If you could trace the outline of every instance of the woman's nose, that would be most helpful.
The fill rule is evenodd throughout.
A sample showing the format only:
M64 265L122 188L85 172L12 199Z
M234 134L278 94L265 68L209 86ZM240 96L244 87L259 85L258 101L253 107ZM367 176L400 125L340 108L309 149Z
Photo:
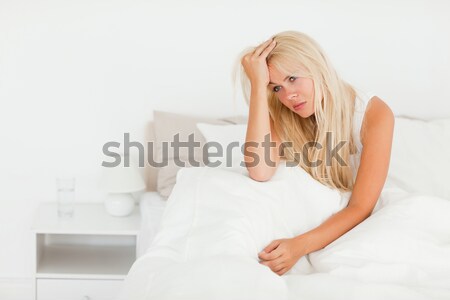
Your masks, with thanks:
M287 100L296 100L297 96L297 93L293 92L288 92L287 95Z
M295 100L297 97L298 96L294 88L288 86L284 88L285 95L286 100Z

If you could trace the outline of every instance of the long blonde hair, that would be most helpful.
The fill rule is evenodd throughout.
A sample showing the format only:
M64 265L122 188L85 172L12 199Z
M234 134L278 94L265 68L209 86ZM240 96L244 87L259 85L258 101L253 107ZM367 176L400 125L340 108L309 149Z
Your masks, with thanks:
M291 146L284 148L283 158L298 165L308 172L313 178L326 185L344 192L352 191L354 182L354 175L350 163L350 156L357 150L352 136L353 120L356 92L353 87L341 79L318 43L304 33L293 31L287 31L276 34L272 37L277 43L275 47L267 57L267 63L286 74L291 74L301 68L307 73L301 76L312 79L314 83L314 114L307 118L302 118L279 101L277 96L272 90L268 89L268 101L270 116L273 120L275 130L283 142L292 142ZM247 102L249 105L250 83L241 64L239 67L242 86ZM329 151L339 145L343 146L337 151L343 161L329 158ZM239 57L241 58L249 52L253 52L255 48L245 50ZM314 145L318 147L310 147L309 151L304 151L305 145ZM308 162L321 162L317 165Z

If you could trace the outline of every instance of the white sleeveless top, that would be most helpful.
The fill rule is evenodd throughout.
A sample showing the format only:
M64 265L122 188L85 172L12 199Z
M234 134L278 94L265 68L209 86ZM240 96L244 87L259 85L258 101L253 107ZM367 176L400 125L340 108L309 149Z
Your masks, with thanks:
M357 95L355 105L355 109L353 119L353 126L352 133L357 151L355 154L351 155L350 160L350 164L352 168L354 176L354 179L356 179L357 170L358 170L360 162L361 154L363 146L361 140L360 133L364 116L366 111L367 105L370 100L376 94L372 93L366 93L361 91L357 91Z

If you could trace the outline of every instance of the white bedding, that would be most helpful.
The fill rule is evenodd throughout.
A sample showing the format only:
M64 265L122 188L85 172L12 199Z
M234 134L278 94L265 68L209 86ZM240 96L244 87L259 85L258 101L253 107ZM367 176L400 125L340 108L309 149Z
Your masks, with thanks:
M163 198L158 192L146 192L140 196L139 207L141 218L141 230L140 230L137 248L137 257L139 257L146 253L147 250L153 240L155 235L158 230L165 206L167 202Z
M385 189L371 217L325 248L304 257L287 273L280 277L268 268L258 263L257 253L274 239L292 237L317 226L334 213L346 206L349 194L343 195L320 184L299 168L289 168L281 164L272 180L267 182L256 182L247 177L245 169L187 168L178 172L176 185L168 201L159 230L150 248L133 266L126 280L120 299L209 299L434 299L450 299L450 200L437 197L414 195L392 188Z

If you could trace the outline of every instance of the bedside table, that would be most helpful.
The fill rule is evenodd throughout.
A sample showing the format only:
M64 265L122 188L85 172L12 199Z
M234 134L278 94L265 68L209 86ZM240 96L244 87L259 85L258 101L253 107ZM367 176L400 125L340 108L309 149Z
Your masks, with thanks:
M128 217L115 217L108 215L102 203L90 204L76 204L72 218L58 218L56 203L43 203L37 210L32 228L34 249L33 248L34 274L34 288L35 300L110 300L117 296L124 279L135 260L140 226L140 217L137 209Z

